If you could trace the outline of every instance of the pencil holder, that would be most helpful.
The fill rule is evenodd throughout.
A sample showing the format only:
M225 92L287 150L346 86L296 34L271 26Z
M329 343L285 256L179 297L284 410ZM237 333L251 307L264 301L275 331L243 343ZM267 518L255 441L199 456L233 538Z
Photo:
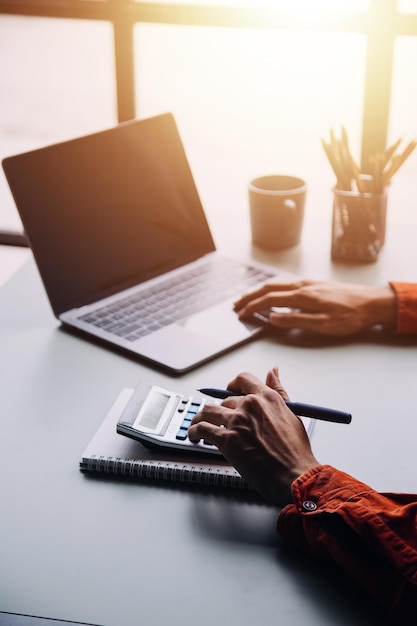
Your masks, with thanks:
M368 193L356 191L350 191L334 188L333 192L334 196L333 207L331 255L334 260L354 262L375 262L384 243L385 239L387 196L386 192L379 194Z

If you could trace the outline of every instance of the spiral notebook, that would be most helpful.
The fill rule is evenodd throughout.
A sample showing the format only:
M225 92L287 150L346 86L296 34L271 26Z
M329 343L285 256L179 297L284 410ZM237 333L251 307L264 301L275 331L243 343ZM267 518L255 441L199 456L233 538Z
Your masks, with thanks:
M83 454L79 465L81 471L89 474L105 476L114 476L141 481L185 483L202 487L235 489L255 492L250 488L237 471L225 460L217 456L214 462L212 457L187 453L178 454L178 452L169 453L147 448L139 442L117 433L116 424L128 400L132 393L132 389L125 388L120 393L101 425L89 443ZM314 420L307 418L302 418L307 431L311 436Z

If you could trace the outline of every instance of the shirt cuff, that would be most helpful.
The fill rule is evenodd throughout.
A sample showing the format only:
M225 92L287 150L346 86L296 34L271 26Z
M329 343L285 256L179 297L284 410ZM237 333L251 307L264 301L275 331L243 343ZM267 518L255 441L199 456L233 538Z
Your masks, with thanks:
M349 475L329 465L319 465L308 470L293 483L292 488L294 503L288 505L282 509L277 522L277 530L280 536L303 550L315 553L319 556L325 557L325 554L320 554L320 542L315 540L313 535L320 532L320 524L317 519L324 514L334 513L349 500L354 498L360 494L374 493L373 489ZM306 534L306 522L308 526L308 538Z
M417 333L417 284L392 281L389 283L396 295L397 301L397 332L401 334L413 334Z

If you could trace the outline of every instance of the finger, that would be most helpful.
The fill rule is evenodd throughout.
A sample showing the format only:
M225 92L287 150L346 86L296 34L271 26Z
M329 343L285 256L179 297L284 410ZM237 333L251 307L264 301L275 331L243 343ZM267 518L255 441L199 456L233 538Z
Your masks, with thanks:
M234 302L234 306L235 310L237 310L243 307L249 302L254 299L256 299L273 290L278 290L278 285L271 285L265 284L257 289L246 293Z
M237 310L239 318L246 318L259 311L268 311L274 307L286 307L292 309L296 309L301 308L303 302L302 300L302 296L299 291L287 291L283 292L270 292L265 295L253 300L249 302L242 308Z
M235 310L239 310L244 307L250 302L255 299L257 299L271 292L294 291L305 285L309 281L299 281L295 282L271 283L267 283L261 287L253 291L249 292L245 294L234 303Z
M317 330L327 317L327 315L321 313L313 314L297 311L293 311L285 313L273 311L270 312L269 319L270 323L281 328L298 328L310 330Z
M231 413L231 410L227 408L222 405L210 404L206 404L194 417L191 424L193 425L197 424L201 422L208 422L214 425L218 426L222 426L227 424L229 414Z
M283 386L280 380L279 376L279 372L277 366L268 371L266 378L266 385L278 392L281 397L285 400L289 400L289 396Z
M188 430L188 436L191 442L197 442L203 439L203 440L220 448L223 433L225 429L209 422L202 421L198 423L191 425Z
M269 316L269 320L272 325L282 329L299 329L312 331L324 335L330 335L341 336L349 333L350 329L346 328L343 323L338 323L330 319L328 315L323 313L311 314L299 312L281 313L271 312Z
M261 380L254 375L246 372L242 372L235 377L228 385L229 389L240 392L245 395L250 394L254 394L261 391L265 390L266 386ZM240 402L243 398L233 397L234 402L233 406L236 406L236 402ZM232 398L229 398L221 404L224 406L229 405Z

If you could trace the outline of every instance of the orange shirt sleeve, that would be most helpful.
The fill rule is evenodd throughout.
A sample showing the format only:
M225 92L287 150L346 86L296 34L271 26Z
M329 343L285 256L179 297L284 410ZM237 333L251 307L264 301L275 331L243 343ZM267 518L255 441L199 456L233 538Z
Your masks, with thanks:
M410 283L391 281L390 284L396 295L397 299L397 332L403 334L417 334L417 283Z
M379 604L399 616L415 615L417 603L417 494L382 494L347 474L328 465L312 467L293 483L294 504L289 504L282 510L278 519L277 530L282 537L300 549L320 558L333 560ZM401 625L410 622L398 621Z

